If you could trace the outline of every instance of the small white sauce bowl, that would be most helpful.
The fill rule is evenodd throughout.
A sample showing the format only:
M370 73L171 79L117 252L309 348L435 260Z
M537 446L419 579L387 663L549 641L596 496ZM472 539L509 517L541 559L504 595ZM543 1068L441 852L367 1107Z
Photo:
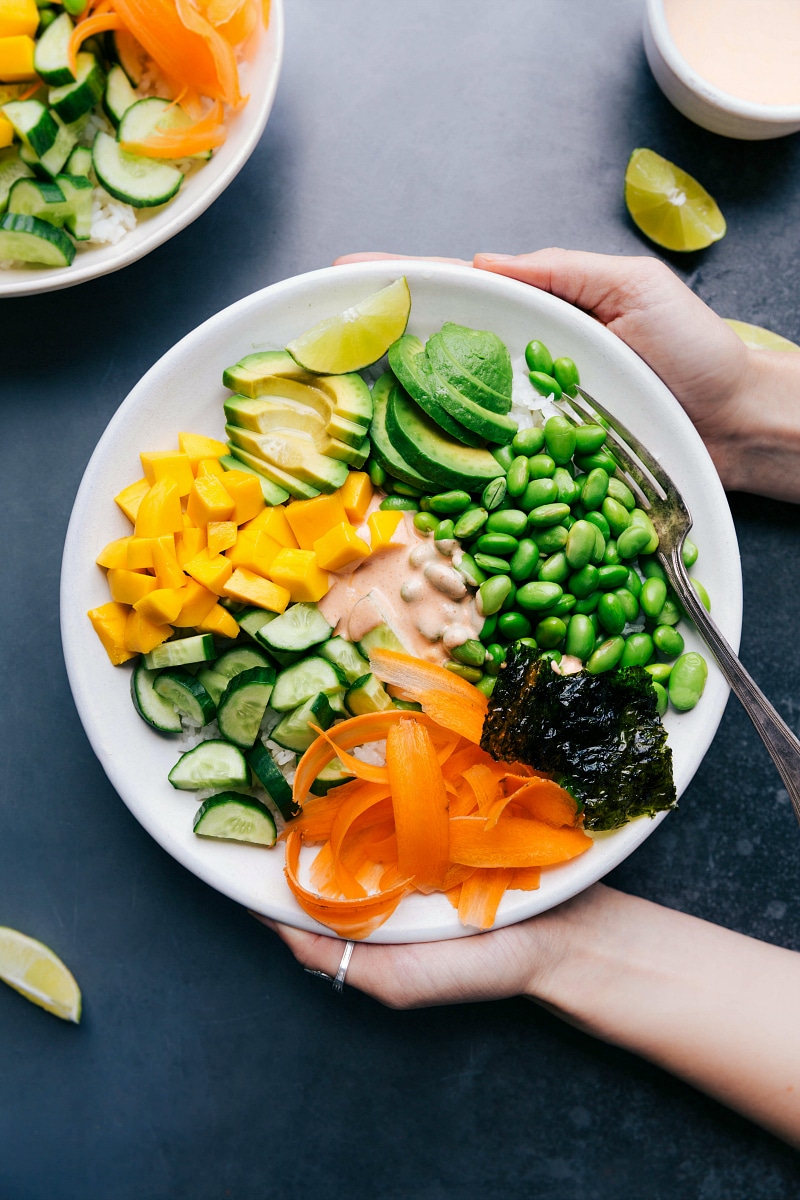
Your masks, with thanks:
M672 38L664 10L663 0L645 0L644 25L643 31L645 54L656 82L666 97L684 116L705 129L727 137L745 140L761 140L785 136L800 130L800 105L765 105L739 99L719 89L700 76L680 54Z

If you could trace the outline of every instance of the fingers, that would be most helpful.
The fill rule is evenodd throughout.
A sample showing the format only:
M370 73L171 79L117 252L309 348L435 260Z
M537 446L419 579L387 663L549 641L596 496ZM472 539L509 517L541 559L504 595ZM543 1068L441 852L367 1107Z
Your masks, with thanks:
M466 259L429 256L419 256L381 252L360 252L341 256L335 259L333 265L342 265L351 263L384 260L404 260L440 262L466 266L473 265Z

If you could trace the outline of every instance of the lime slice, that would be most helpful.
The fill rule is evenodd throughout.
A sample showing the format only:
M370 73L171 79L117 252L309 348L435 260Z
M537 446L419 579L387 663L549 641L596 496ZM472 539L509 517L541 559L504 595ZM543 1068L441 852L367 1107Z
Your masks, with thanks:
M405 331L410 311L411 299L405 276L338 315L324 320L288 344L286 348L302 368L320 374L345 374L359 370L376 362Z
M81 993L76 981L65 965L50 949L40 942L8 927L0 927L0 979L37 1005L60 1018L79 1023L81 1011Z
M639 148L631 154L625 174L625 201L633 221L643 233L658 245L673 251L693 251L705 248L723 237L726 231L726 222L715 201L696 180L678 167L651 150Z
M786 338L762 327L732 319L725 319L727 323L748 347L758 349L800 352L800 346Z

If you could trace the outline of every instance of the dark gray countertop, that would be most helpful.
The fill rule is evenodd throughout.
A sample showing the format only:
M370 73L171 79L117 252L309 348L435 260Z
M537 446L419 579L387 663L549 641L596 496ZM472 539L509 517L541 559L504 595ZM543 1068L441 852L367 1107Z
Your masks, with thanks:
M800 140L735 144L696 129L670 108L649 76L641 46L639 0L436 0L288 0L286 60L274 112L258 150L229 190L189 230L126 271L77 289L0 304L3 589L0 601L6 746L0 805L0 923L23 929L54 947L74 969L86 998L81 1027L63 1025L0 987L0 1197L4 1200L199 1200L271 1198L554 1200L777 1200L798 1195L797 1161L785 1146L647 1064L583 1036L522 1000L397 1015L350 990L340 1000L305 974L265 929L177 865L144 833L110 787L82 732L65 679L57 621L60 554L72 501L90 453L118 404L146 369L180 337L214 312L257 288L361 248L470 257L474 250L521 251L551 244L625 254L651 253L624 213L622 179L629 151L644 144L675 160L710 186L728 218L729 234L719 246L672 264L714 309L800 339L798 243ZM798 948L800 835L778 777L738 704L730 702L717 738L678 810L612 878L617 886L760 937ZM745 600L742 658L794 729L800 721L797 641L798 511L787 505L738 496L731 501L742 552Z

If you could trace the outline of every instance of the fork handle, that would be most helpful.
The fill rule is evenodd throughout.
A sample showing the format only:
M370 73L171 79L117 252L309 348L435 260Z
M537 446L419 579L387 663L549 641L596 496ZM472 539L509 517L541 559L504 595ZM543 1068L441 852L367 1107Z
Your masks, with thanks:
M680 547L675 547L669 555L659 555L668 577L684 608L711 651L728 683L742 704L765 745L786 787L797 818L800 823L800 741L792 732L746 670L706 610L692 584L682 560Z

